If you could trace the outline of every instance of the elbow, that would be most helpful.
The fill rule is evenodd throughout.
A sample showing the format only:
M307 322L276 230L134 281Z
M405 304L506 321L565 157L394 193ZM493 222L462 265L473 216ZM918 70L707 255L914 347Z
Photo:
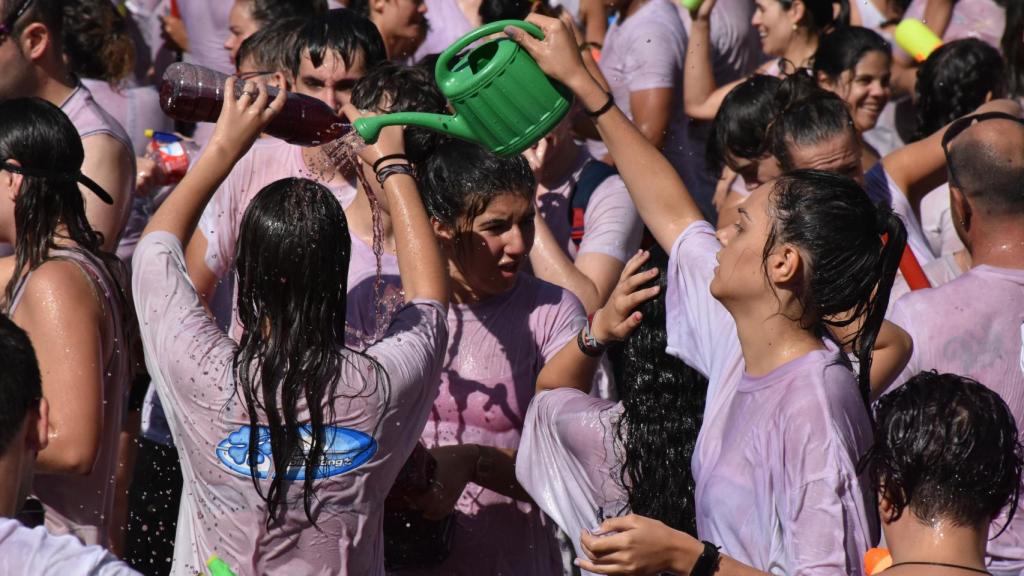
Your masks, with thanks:
M92 473L99 454L99 442L70 445L62 445L57 438L51 437L49 446L39 454L39 471L44 473L77 476L85 476Z

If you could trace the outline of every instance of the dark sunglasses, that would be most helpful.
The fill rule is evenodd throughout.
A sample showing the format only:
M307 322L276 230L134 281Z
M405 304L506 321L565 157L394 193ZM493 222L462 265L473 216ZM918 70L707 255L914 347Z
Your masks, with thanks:
M32 2L32 0L23 0L19 6L0 24L0 41L13 35L15 24L20 17L25 14Z
M953 140L967 129L975 124L988 120L997 119L1001 119L1016 122L1024 126L1024 120L1013 115L1003 112L987 112L984 113L966 116L958 119L951 123L949 127L944 134L941 143L946 159L949 176L949 181L950 185L958 189L962 189L952 165L949 161L949 147Z

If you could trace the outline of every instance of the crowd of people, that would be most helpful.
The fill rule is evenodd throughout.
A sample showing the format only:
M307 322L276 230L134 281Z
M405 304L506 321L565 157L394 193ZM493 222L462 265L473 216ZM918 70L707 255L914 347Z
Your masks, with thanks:
M0 0L0 481L0 574L73 574L627 575L1024 574L1021 428L1024 399L1024 3L1008 0L705 0L692 8L665 0ZM337 143L302 147L264 134L292 92L317 99L346 121L393 112L451 113L452 108L433 75L439 52L484 23L523 19L540 27L539 37L511 25L489 39L525 52L575 99L566 117L524 153L500 156L479 145L416 126L392 126L340 157ZM217 123L181 123L161 109L160 78L178 60L229 74ZM912 54L894 43L894 26L918 18L943 41L930 55ZM167 142L188 167L173 168L159 142Z

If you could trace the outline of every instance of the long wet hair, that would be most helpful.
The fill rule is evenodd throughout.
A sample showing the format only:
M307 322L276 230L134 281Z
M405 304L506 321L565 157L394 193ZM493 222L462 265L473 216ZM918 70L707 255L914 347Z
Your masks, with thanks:
M840 344L851 344L859 363L858 383L865 403L869 404L870 382L869 378L874 344L883 323L892 287L906 243L906 232L902 222L887 205L874 206L862 188L854 180L829 172L810 170L795 170L777 179L772 190L769 211L772 222L763 255L766 275L768 257L776 246L788 242L800 250L805 270L803 285L798 287L797 296L805 310L800 323L806 328L844 327L860 321L860 327L850 339Z
M232 363L237 388L246 406L250 421L249 458L254 486L268 506L267 524L278 520L278 513L287 493L287 475L298 461L304 470L303 507L309 521L316 524L312 509L314 483L324 452L324 427L335 420L333 405L335 397L368 397L378 393L385 411L391 394L387 374L376 360L345 347L346 280L350 256L350 237L342 207L327 188L308 179L286 178L267 185L256 196L243 215L236 258L238 316L244 331ZM376 373L375 382L343 383L345 394L338 394L339 376L351 353L367 358ZM269 431L274 476L265 495L255 469L258 460L259 428L264 420ZM309 448L304 450L302 410L308 408L310 436Z
M969 114L984 103L989 95L993 98L1002 98L1006 92L1006 79L1003 59L997 50L983 41L975 38L966 38L944 44L934 51L919 68L915 88L915 106L917 122L916 139L922 139L932 134L959 117Z
M671 527L696 536L695 485L690 463L696 441L702 422L708 380L683 362L665 352L667 343L665 306L667 254L655 246L644 269L656 266L661 270L657 281L661 288L659 294L639 307L644 320L623 345L623 376L617 380L623 411L615 426L616 446L622 453L619 481L627 494L629 509L634 513L660 520Z
M120 264L114 256L102 250L103 235L92 228L86 218L83 196L75 179L80 172L84 157L81 139L68 117L53 104L38 98L20 98L0 103L0 162L17 161L23 169L42 176L25 174L16 198L14 214L16 237L14 244L15 264L11 277L4 290L1 309L8 312L24 275L36 269L51 257L51 251L58 248L57 240L64 237L78 245L75 249L91 254L107 267L108 273L114 280L122 299L126 300L121 282Z
M781 80L772 76L754 74L729 91L722 103L711 125L706 151L706 163L716 178L728 164L727 158L741 158L751 160L757 160L770 153L767 132L778 111L776 95Z

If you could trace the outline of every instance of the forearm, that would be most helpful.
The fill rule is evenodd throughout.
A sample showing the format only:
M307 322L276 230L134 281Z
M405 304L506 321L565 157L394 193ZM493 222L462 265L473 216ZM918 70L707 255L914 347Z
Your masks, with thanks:
M684 85L684 108L688 116L700 119L707 119L708 114L703 109L704 105L712 95L717 88L713 73L712 64L710 29L710 21L705 21L694 19L687 47L686 70ZM710 115L715 116L713 111Z
M672 557L672 573L688 576L695 565L704 548L703 543L686 534L676 531L672 544L674 551ZM762 571L742 563L720 552L717 570L713 571L714 576L766 576L768 572Z
M516 477L515 468L516 454L514 450L480 445L475 445L478 451L475 470L473 477L473 482L483 487L503 495L525 502L532 502L532 498L519 483Z
M583 304L589 315L604 304L602 296L606 297L607 293L602 295L594 281L579 270L557 243L549 228L541 217L536 219L534 244L530 252L530 260L535 276L572 292Z
M882 324L873 349L872 363L870 374L870 383L872 400L877 399L896 379L900 375L912 356L913 348L913 341L910 335L897 325L887 320Z
M395 242L401 280L407 302L419 298L434 300L446 304L449 298L446 267L413 178L409 175L397 174L386 179L383 188L388 200L391 218L394 223Z
M625 116L618 107L613 106L609 111L599 116L596 123L599 132L616 164L643 221L651 231L660 245L668 252L680 232L691 223L704 218L675 169L638 129ZM607 95L594 80L588 76L580 78L573 88L586 110L597 110L607 102Z
M592 357L585 354L581 351L577 342L577 338L573 338L549 361L544 366L537 378L536 387L538 391L562 388L573 388L589 393L595 373L600 363L601 357Z

